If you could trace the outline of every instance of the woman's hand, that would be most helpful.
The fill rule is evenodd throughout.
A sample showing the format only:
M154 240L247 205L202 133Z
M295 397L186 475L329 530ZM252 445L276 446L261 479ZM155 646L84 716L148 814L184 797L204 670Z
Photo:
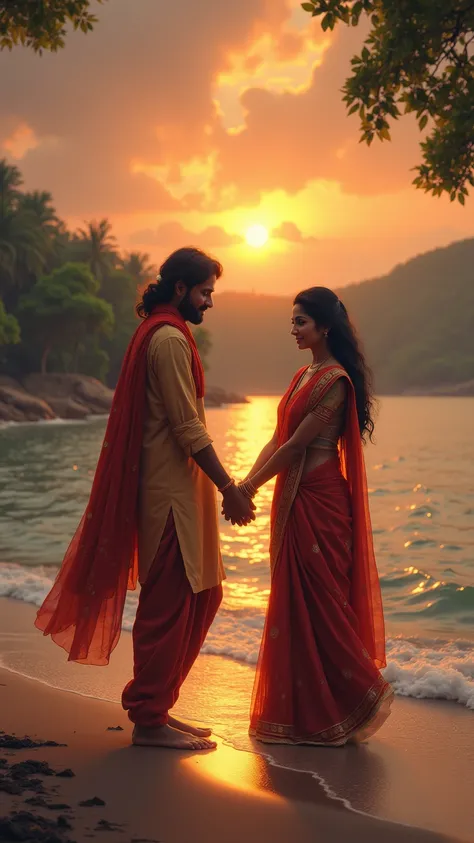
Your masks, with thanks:
M255 519L255 506L252 501L245 497L239 489L234 484L223 493L222 512L226 521L231 521L233 525L245 526Z

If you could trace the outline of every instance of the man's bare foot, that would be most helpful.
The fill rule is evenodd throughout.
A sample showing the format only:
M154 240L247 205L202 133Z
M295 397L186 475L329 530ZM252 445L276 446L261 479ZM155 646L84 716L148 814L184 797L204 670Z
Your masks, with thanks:
M206 738L212 736L212 730L208 728L202 728L196 727L190 724L169 715L168 720L168 725L173 728L197 737L202 737Z
M216 748L216 743L205 738L195 737L173 728L169 725L165 725L157 728L151 728L135 726L132 735L132 743L137 746L143 746L164 747L185 750L207 750Z

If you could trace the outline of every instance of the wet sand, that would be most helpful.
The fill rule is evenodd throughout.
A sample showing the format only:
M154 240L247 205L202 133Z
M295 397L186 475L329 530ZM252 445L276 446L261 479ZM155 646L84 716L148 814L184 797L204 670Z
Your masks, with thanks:
M66 746L13 749L0 748L0 774L7 783L16 777L12 766L28 759L47 762L55 772L70 768L75 775L69 778L30 773L40 781L40 793L26 789L16 794L0 792L3 817L14 811L28 811L56 824L59 816L65 818L55 830L58 841L160 841L166 843L239 843L246 838L270 843L343 841L377 843L381 840L426 843L444 840L473 840L474 820L474 714L455 704L397 699L389 722L366 747L335 749L263 747L242 736L239 750L220 740L216 752L191 753L130 747L131 726L118 704L62 691L4 669L0 671L0 728L4 733L55 741ZM67 683L92 694L96 676L107 685L111 699L130 668L130 637L124 634L109 668L92 669L66 663L63 653L29 626L35 610L23 604L2 600L0 604L0 658L28 672L37 667L44 680ZM222 722L216 728L225 734L224 711L214 704L219 695L224 699L227 716L240 712L251 684L252 670L223 658L200 656L177 708L182 716L194 708L202 720L216 712ZM78 806L96 796L106 805ZM27 803L26 799L44 800L44 805ZM71 806L66 809L46 807L50 804ZM328 791L346 800L328 797ZM271 753L273 763L264 754Z

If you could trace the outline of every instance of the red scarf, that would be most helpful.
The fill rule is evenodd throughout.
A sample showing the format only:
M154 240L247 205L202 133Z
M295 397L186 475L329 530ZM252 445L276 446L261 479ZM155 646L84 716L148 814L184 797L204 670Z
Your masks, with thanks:
M66 553L54 585L37 614L35 625L69 653L69 660L88 664L105 665L119 640L127 588L135 589L138 575L137 522L140 459L145 408L148 346L155 331L163 325L170 325L180 330L188 341L192 355L192 369L198 399L204 396L204 375L202 365L194 339L179 311L171 306L159 306L137 328L127 348L117 386L87 508Z

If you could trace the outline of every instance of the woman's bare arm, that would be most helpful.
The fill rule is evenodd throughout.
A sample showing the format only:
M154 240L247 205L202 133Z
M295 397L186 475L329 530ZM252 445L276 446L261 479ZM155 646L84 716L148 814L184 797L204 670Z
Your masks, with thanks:
M277 431L276 429L271 439L263 448L247 476L250 477L256 474L270 459L278 449L278 440Z
M313 440L319 435L338 408L345 399L345 387L341 378L330 389L322 403L305 417L289 440L279 448L276 448L266 463L251 471L249 478L254 487L258 489L276 475L290 466L295 460L300 459Z

